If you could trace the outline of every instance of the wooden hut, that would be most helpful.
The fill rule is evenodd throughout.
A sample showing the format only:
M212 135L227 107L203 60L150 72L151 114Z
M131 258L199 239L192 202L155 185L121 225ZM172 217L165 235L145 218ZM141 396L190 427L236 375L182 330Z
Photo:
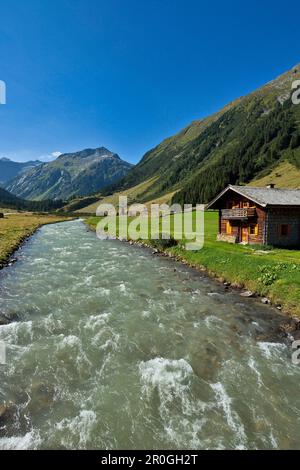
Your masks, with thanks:
M296 246L300 246L300 190L275 189L274 185L269 185L265 188L260 188L248 186L237 186L229 185L211 202L207 205L207 209L214 209L219 210L219 230L218 239L234 243L259 244L288 247Z

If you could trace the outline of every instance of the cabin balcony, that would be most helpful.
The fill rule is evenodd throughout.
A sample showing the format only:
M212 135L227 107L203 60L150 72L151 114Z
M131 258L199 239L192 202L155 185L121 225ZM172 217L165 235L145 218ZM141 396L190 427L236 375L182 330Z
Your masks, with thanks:
M246 220L248 219L256 216L256 208L236 208L232 209L223 209L222 212L222 218L225 219L234 220L232 219L239 220Z

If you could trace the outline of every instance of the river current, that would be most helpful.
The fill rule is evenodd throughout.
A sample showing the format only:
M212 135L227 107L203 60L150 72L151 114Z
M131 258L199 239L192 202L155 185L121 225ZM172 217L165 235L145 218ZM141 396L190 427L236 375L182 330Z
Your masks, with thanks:
M115 241L101 241L79 221L44 226L17 252L18 262L0 272L0 311L17 320L0 327L0 340L7 345L7 365L0 365L0 409L5 410L0 419L0 449L163 449L221 449L226 448L239 449L300 448L300 367L292 364L290 347L272 334L283 319L277 311L252 299L245 299L205 276L164 257L154 257L150 251Z

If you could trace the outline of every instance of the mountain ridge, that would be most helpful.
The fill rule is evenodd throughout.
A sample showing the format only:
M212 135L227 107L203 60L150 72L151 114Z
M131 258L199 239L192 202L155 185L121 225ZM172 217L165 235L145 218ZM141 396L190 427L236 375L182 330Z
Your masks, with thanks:
M0 160L0 184L4 184L24 171L26 171L33 167L41 164L40 160L33 160L25 162L16 162L6 157L2 157Z
M265 177L277 167L288 168L283 162L288 162L299 176L300 185L300 106L293 105L291 98L293 80L300 80L300 63L288 71L248 94L232 101L215 113L200 120L196 120L173 136L167 138L146 153L135 167L122 161L118 155L102 147L61 155L53 162L41 165L9 182L5 187L21 197L32 199L62 198L67 199L81 197L80 206L84 208L84 196L99 194L99 199L109 195L129 192L134 202L146 202L160 200L167 195L172 195L172 201L182 203L206 203L228 184L247 184ZM109 173L108 162L125 164L126 168L114 174L106 174L107 178L98 178L102 171ZM101 171L100 162L104 167Z
M104 187L105 185L110 184L126 174L132 168L131 164L122 160L117 154L110 151L104 147L97 147L60 155L56 160L47 163L43 163L37 167L32 169L24 174L16 177L5 184L5 188L14 194L20 197L31 200L58 199L68 199L75 196L86 196Z

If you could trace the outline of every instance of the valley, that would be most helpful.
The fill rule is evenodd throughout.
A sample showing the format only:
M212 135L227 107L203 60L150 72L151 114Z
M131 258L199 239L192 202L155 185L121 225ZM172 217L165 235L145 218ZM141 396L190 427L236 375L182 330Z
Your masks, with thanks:
M100 200L107 202L116 201L119 195L127 195L131 202L141 202L149 204L153 202L206 203L228 184L263 185L267 182L274 182L279 187L300 188L300 107L293 104L290 98L293 83L300 78L300 65L296 65L289 71L251 93L232 102L216 113L203 119L194 121L188 126L177 134L168 138L145 154L138 164L134 166L124 161L117 155L103 147L61 155L55 161L37 166L26 171L5 183L5 188L16 196L30 200L62 199L65 203L65 211L93 214Z
M143 464L196 465L231 465L233 459L257 462L261 455L239 451L268 451L268 464L286 460L285 450L300 450L300 263L300 60L295 46L300 43L299 2L259 2L179 0L108 0L13 0L1 3L0 43L1 61L0 90L0 451L27 450L31 452L6 454L11 466L18 455L26 464L72 466L124 465L135 469Z
M199 251L187 251L173 229L171 242L163 239L161 218L159 223L160 239L149 241L149 232L139 241L98 240L94 233L100 218L95 216L99 203L111 203L118 209L119 196L127 195L129 204L144 202L148 209L152 203L206 203L229 183L262 187L272 183L278 188L300 188L300 107L292 106L290 101L278 101L300 74L300 67L296 67L248 96L238 99L211 116L197 121L150 150L135 167L104 147L60 155L55 161L27 167L2 184L0 191L0 251L1 284L0 339L6 346L10 366L1 373L0 395L6 398L0 406L0 449L76 449L123 448L242 449L299 448L298 425L292 418L300 408L298 401L290 408L299 374L291 361L291 340L299 339L300 295L300 252L271 246L231 244L216 240L219 228L218 211L205 211L205 246ZM171 228L181 213L169 216ZM279 400L282 404L280 415L273 412Z
M270 175L273 183L273 171L282 175L274 180L278 187L300 188L300 106L295 106L289 98L281 104L278 100L283 96L290 96L292 83L300 77L300 64L276 79L246 96L233 101L220 111L211 116L194 122L174 136L167 139L153 149L147 152L135 167L115 184L101 191L101 198L121 193L128 195L132 202L147 202L163 198L181 203L207 203L228 184L253 184L257 181L265 182ZM80 208L81 212L94 211L97 203ZM291 172L294 176L290 180ZM279 166L279 171L275 170Z

